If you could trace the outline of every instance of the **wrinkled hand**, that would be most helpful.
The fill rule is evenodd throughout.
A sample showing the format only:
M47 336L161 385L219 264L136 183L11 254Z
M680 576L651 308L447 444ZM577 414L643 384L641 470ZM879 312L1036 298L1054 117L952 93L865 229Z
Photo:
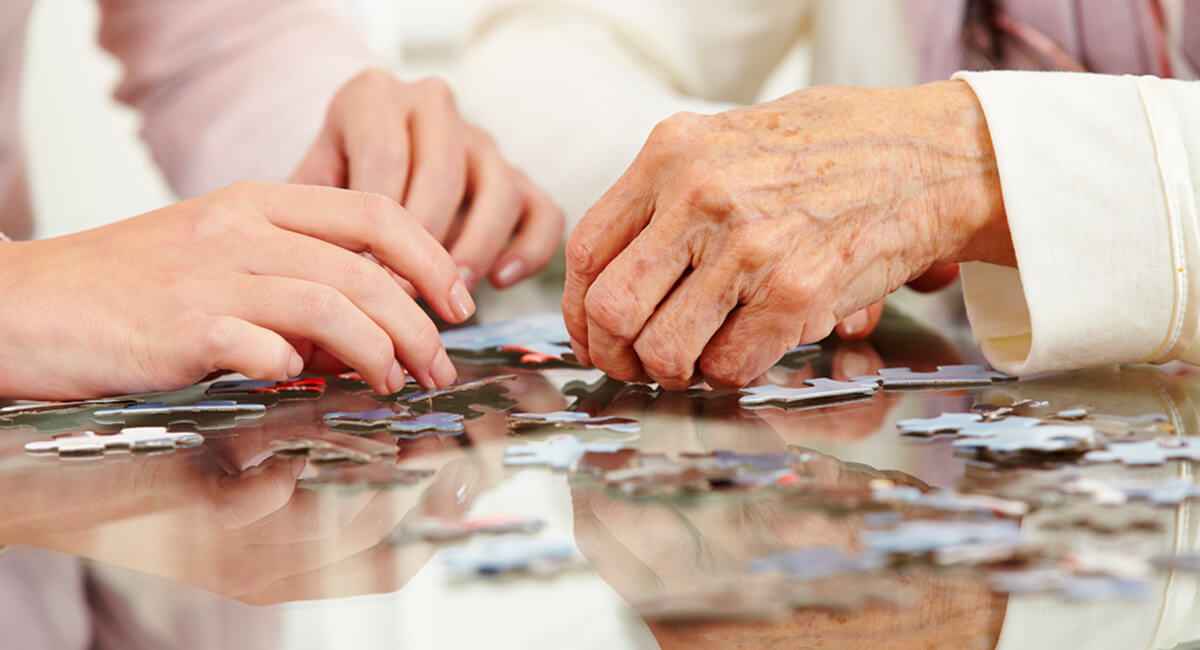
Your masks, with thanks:
M465 121L459 113L450 87L439 78L406 83L381 70L368 70L345 84L333 99L321 133L292 177L292 182L333 186L381 194L400 203L440 242L447 247L469 286L485 276L498 288L506 288L542 269L563 239L564 215L548 196L503 158L491 136Z
M468 319L475 307L448 253L395 202L378 195L309 186L242 184L108 226L65 237L0 246L0 288L8 303L0 327L0 396L58 399L181 388L220 368L263 379L283 379L301 373L304 364L293 343L309 340L359 372L378 392L393 392L405 384L405 369L426 386L453 384L456 374L433 323L400 284L409 282L440 316L454 323Z
M712 383L741 386L759 376L795 344L821 340L843 319L877 302L936 264L978 259L1013 263L989 135L978 102L964 82L948 82L900 90L822 88L796 93L772 103L711 116L680 114L660 124L628 171L587 214L569 240L563 310L577 356L620 380L655 380L668 389L685 388L700 374Z

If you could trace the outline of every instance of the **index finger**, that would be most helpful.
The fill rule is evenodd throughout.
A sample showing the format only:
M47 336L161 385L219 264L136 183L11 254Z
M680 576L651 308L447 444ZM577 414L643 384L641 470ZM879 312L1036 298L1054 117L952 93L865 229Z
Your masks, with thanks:
M456 323L464 321L474 313L475 305L450 255L434 237L430 234L396 202L381 195L325 187L294 185L265 185L266 191L252 192L253 198L268 220L279 227L321 239L355 252L369 252L382 264L410 282L443 319Z
M564 318L576 355L583 364L590 364L587 348L588 332L585 299L589 289L600 274L617 255L645 228L653 212L654 200L653 188L645 179L636 162L632 168L589 210L571 234L566 249L566 270L562 309Z

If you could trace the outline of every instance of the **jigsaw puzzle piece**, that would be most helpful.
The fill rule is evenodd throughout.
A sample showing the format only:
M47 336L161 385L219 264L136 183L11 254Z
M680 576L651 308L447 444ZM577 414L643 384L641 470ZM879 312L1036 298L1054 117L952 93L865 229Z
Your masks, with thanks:
M553 575L569 569L584 566L584 561L572 544L563 540L512 537L493 540L467 547L450 549L444 552L443 560L452 577L463 578L474 576L488 577L513 574L523 574L543 577Z
M464 417L460 414L436 412L432 412L405 419L394 420L388 425L388 429L396 438L404 440L414 440L431 436L458 436L465 433Z
M593 416L585 412L575 411L557 411L544 413L511 413L508 417L508 421L511 428L551 426L561 428L565 428L574 426L590 429L606 429L620 433L638 433L641 429L640 423L636 419L616 416Z
M259 404L246 404L228 400L205 401L184 405L168 405L162 402L151 402L122 407L96 410L91 417L97 424L116 425L157 425L168 426L182 424L191 424L202 430L228 428L236 426L238 422L260 418L265 414L266 406Z
M996 382L1017 380L1017 378L976 365L952 365L948 366L938 366L935 372L914 372L909 368L884 368L879 370L876 375L872 375L854 378L853 382L861 382L879 385L886 389L967 387L989 385Z
M1139 466L1160 465L1170 460L1200 461L1200 438L1188 437L1179 438L1161 438L1147 441L1131 442L1115 442L1108 444L1107 448L1090 452L1084 456L1084 462L1099 463L1119 462L1127 466Z
M402 468L387 462L370 462L363 464L347 458L351 464L336 464L330 467L322 465L315 476L302 478L299 482L300 486L309 488L332 487L354 490L376 490L412 486L427 480L435 474L434 470Z
M245 401L265 398L286 401L293 400L318 399L324 394L327 384L325 379L320 377L310 377L284 381L250 380L233 380L213 382L206 390L206 396L215 399Z
M1095 430L1088 426L1068 425L1042 425L994 431L989 437L966 438L954 441L953 446L957 449L970 450L986 454L1003 455L1026 453L1044 454L1081 453L1102 446L1102 442Z
M122 429L119 433L107 435L99 435L89 430L76 435L61 437L46 441L29 442L25 446L25 452L32 454L56 454L61 457L101 456L107 453L120 452L145 453L172 451L176 449L193 447L203 444L204 438L199 434L188 432L170 432L164 427L134 427Z
M771 384L740 389L743 396L739 398L739 404L744 407L775 403L780 404L793 404L832 401L841 399L869 397L877 391L878 387L872 383L850 382L841 382L826 378L805 379L806 386L802 388L784 387Z
M412 411L408 407L396 404L394 408L381 408L363 411L341 411L324 413L322 417L324 423L331 428L348 432L361 434L385 430L395 421L412 417Z

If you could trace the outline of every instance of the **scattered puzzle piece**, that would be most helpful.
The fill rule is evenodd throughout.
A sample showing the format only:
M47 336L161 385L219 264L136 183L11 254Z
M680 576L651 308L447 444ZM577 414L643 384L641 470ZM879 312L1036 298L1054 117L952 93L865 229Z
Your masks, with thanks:
M422 542L435 543L443 543L462 540L477 535L492 535L515 534L531 535L539 532L546 526L543 519L507 516L492 516L458 521L436 518L418 518L412 521L402 523L389 537L389 541L394 544L405 544Z
M859 398L872 395L877 390L877 386L868 383L848 382L840 382L825 378L818 378L805 380L806 388L783 387L771 384L741 389L742 396L739 400L740 406L753 406L771 403L781 403L790 404L830 400L841 398Z
M1149 595L1149 586L1143 579L1101 575L1076 575L1056 567L1020 569L993 573L989 579L991 587L998 592L1019 595L1054 595L1069 601L1086 602L1113 600L1141 600Z
M1037 410L1047 407L1049 403L1045 401L1026 399L1021 399L1002 405L983 403L973 405L971 411L980 415L983 421L999 420L1009 416L1033 416Z
M1042 424L1041 419L1013 416L991 420L985 419L982 415L974 413L944 413L937 418L901 420L897 424L903 434L913 436L932 436L942 434L952 434L964 437L981 438L1004 435L1012 431L1033 427Z
M345 411L325 413L322 417L325 424L332 428L357 433L367 433L386 429L396 421L412 417L412 410L402 405L395 405L395 408L382 408L364 411L349 412Z
M1003 561L1012 557L1025 545L1018 523L1011 520L981 521L962 521L916 520L903 522L891 529L864 531L860 537L863 546L870 551L889 555L908 556L929 556L939 565Z
M225 400L219 401L205 401L184 405L170 405L160 402L151 402L124 407L96 410L91 417L98 424L118 425L147 424L164 425L191 424L201 429L216 429L233 427L240 421L260 418L265 414L266 408L263 404L246 404Z
M373 454L350 447L323 440L317 440L306 438L291 438L272 441L269 447L270 453L285 456L302 456L317 464L329 464L345 462L361 464L367 464L379 457Z
M414 417L392 421L388 426L388 430L398 439L413 440L431 436L456 436L461 435L465 432L464 417L460 414L436 412L431 412Z
M32 454L56 454L61 457L98 456L114 452L129 452L140 453L172 451L178 448L196 447L204 442L203 436L189 432L170 432L164 427L135 427L124 429L117 434L99 435L89 430L76 435L56 438L48 441L29 442L25 446L25 451Z
M1137 466L1160 465L1170 460L1200 461L1200 438L1161 438L1153 440L1136 442L1111 442L1106 449L1091 451L1083 457L1084 462L1098 463L1119 462L1128 466Z
M519 537L511 537L487 541L483 543L466 547L449 549L444 552L443 559L451 575L460 578L475 576L487 577L514 574L522 574L543 577L550 576L572 568L580 567L585 564L573 545L569 542L550 539L531 539Z
M1021 517L1029 512L1029 505L1025 502L985 495L967 495L948 490L940 490L925 492L910 486L900 486L886 480L876 480L871 483L872 497L878 503L901 504L922 507L945 512L964 513L989 513L1000 516L1011 517Z
M1051 454L1070 453L1082 453L1098 447L1102 444L1094 429L1088 426L1042 425L996 431L989 437L967 438L956 440L952 445L957 449L970 450L989 455L1007 455L1025 453Z
M593 416L585 412L567 411L556 411L545 413L511 413L508 417L510 427L514 428L544 426L552 426L561 428L575 426L591 429L606 429L621 433L638 433L641 428L640 423L635 419L626 417L608 416Z
M320 399L326 389L326 379L318 377L312 377L285 381L245 380L217 381L210 385L206 391L206 396L219 399L234 399L238 397L251 397L263 395L275 396L282 400Z
M881 368L876 375L857 377L852 381L882 385L884 389L913 388L941 388L989 385L995 382L1015 380L1017 378L976 365L939 366L935 372L914 372L908 368Z
M432 400L442 397L478 390L489 386L516 379L516 375L507 374L493 376L454 385L449 387L399 395L400 399L408 403L412 403Z
M349 458L345 459L353 464L328 467L322 466L316 476L303 478L299 482L301 486L308 487L333 486L352 489L368 489L375 490L416 485L430 478L435 474L434 470L401 468L391 463L381 462L359 463L355 460Z
M16 404L0 408L0 420L8 421L23 417L38 415L63 414L95 408L110 408L127 407L137 404L140 400L124 397L62 402L44 402Z
M557 470L573 471L586 452L614 453L626 447L621 442L582 442L573 435L557 435L546 440L508 447L504 454L504 464L511 466L543 466Z
M853 573L871 571L883 568L885 564L883 556L876 554L863 554L849 555L835 547L819 546L778 553L752 561L749 568L751 573L775 573L802 580L811 580Z

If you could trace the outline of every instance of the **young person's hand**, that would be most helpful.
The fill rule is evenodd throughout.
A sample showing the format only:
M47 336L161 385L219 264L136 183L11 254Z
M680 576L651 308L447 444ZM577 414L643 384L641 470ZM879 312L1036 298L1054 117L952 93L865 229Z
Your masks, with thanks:
M407 83L382 70L369 70L343 85L330 105L323 130L292 178L293 182L333 186L382 194L400 203L449 250L469 287L485 276L498 288L506 288L544 268L561 243L565 217L550 198L504 158L489 134L465 121L458 111L452 90L443 80L433 78Z
M406 371L426 386L447 386L457 378L435 326L405 289L412 288L444 319L457 323L468 319L476 309L451 257L422 226L394 201L380 195L313 186L241 184L98 229L48 240L0 245L0 292L6 303L0 326L0 392L4 397L63 399L180 388L216 370L228 370L263 379L283 379L301 373L305 362L295 348L315 345L361 373L377 392L392 392L404 386Z

